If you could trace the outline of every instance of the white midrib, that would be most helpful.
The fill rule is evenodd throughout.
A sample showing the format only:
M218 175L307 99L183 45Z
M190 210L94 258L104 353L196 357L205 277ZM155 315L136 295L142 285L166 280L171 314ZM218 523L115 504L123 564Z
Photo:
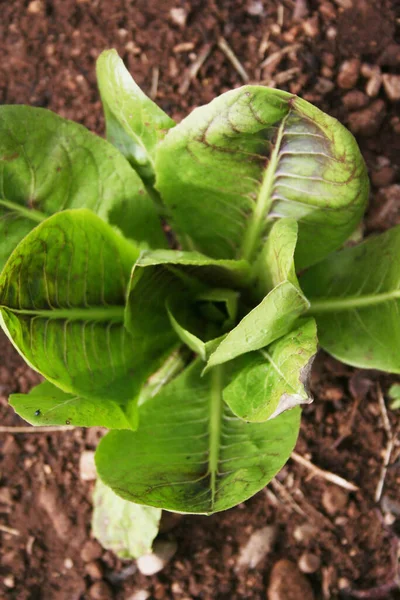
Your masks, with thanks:
M220 455L222 415L223 403L222 395L223 383L223 366L217 366L212 370L211 381L211 385L209 409L210 413L209 430L209 461L208 470L210 474L211 502L211 507L214 508L215 502L217 480L218 468L218 464Z
M344 298L336 297L324 299L315 299L309 298L310 306L308 313L312 315L339 311L352 310L378 305L393 300L400 299L400 289L378 294L359 296L352 296Z
M265 218L269 211L272 203L272 195L276 169L278 165L280 148L287 119L290 113L290 111L282 120L278 130L277 136L274 148L271 154L268 165L265 170L264 176L256 202L256 205L251 217L249 224L245 233L241 251L241 258L249 261L253 258L253 254L260 240L261 233L265 223Z

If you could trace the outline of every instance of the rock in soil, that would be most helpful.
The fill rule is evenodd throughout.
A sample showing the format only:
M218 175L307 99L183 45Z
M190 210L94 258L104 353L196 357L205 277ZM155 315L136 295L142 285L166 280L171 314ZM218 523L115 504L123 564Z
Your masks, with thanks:
M272 570L267 595L267 600L314 600L314 594L308 579L303 575L294 563L286 559L282 559L275 564Z
M113 600L114 596L112 589L106 582L102 581L98 581L91 586L89 590L89 597L93 600Z
M376 134L379 130L386 115L386 109L385 102L381 99L377 99L364 109L350 114L348 118L348 124L349 128L354 134L358 134L362 136L371 136Z
M104 573L104 569L102 564L99 560L95 560L90 562L86 564L85 569L86 572L89 577L93 580L101 580L103 577Z
M322 499L322 504L324 508L329 515L334 515L342 511L346 507L348 500L348 493L343 489L337 486L333 486L326 489L323 494Z
M383 77L383 85L387 96L391 101L395 102L400 100L400 75L392 74L383 74L382 79Z
M254 569L273 549L277 534L277 528L274 526L267 526L253 532L245 546L241 549L237 563L237 569L246 568Z
M95 540L87 540L83 546L80 554L83 561L88 563L100 558L103 552L102 546Z
M361 62L358 58L354 58L343 62L340 68L339 73L337 79L337 83L340 88L345 89L349 89L353 88L356 84L360 73Z
M312 525L308 523L303 524L298 526L294 529L293 536L295 540L301 543L307 544L318 534L318 529Z
M174 555L177 549L177 544L173 541L156 540L153 546L153 552L142 556L137 559L137 566L139 570L143 575L150 576L160 572L167 564Z
M321 563L320 558L316 555L308 552L304 552L301 556L298 562L298 566L300 570L304 573L309 574L315 573L320 567Z
M97 476L96 468L95 463L95 457L94 459L95 453L92 451L83 451L80 457L79 466L80 478L84 481L92 481L96 480Z

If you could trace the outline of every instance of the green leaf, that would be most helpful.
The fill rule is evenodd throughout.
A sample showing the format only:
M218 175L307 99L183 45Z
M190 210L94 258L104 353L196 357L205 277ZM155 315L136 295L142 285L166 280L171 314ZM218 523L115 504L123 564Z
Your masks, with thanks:
M248 424L234 416L222 398L222 390L226 383L222 368L215 369L211 374L201 378L202 362L198 360L167 386L155 397L142 405L140 423L137 432L112 432L102 439L96 453L96 463L100 478L123 498L136 502L180 512L208 514L227 509L245 500L264 487L282 467L288 459L297 439L300 414L298 407L264 423Z
M390 388L388 392L388 396L392 401L390 404L390 409L395 410L400 409L400 384L393 384Z
M106 50L99 56L96 67L97 79L105 114L107 139L119 149L137 171L144 181L152 183L155 178L154 158L156 145L175 124L153 101L148 98L135 82L119 56L116 50Z
M75 208L89 208L107 222L118 227L125 236L151 247L164 247L166 243L155 208L140 179L123 156L108 142L94 135L80 125L62 118L44 109L21 106L0 106L0 240L0 271L15 247L24 236L47 217L61 210Z
M257 86L246 86L223 94L206 106L198 108L167 134L158 147L156 159L157 187L170 211L172 223L184 248L195 249L217 258L244 258L252 262L261 248L266 232L273 221L283 217L293 217L299 224L299 240L296 252L296 265L300 268L315 263L343 244L355 228L363 213L368 195L368 183L365 166L353 136L339 123L310 104L286 92Z
M332 256L307 271L300 279L301 286L311 303L310 312L316 318L320 345L339 360L357 367L378 369L400 374L400 321L399 317L400 303L400 225L380 235L371 238L358 246L346 249Z
M184 326L180 327L171 309L170 299L174 299L181 305L192 296L206 291L208 286L221 285L243 287L249 280L249 265L244 261L216 260L194 252L185 252L169 250L142 253L133 270L129 287L125 323L128 330L135 339L142 337L151 339L153 353L158 351L158 347L165 348L166 344L176 343L177 334L182 340ZM190 336L186 336L183 340L193 350L194 337L189 341ZM196 352L203 352L198 345ZM135 330L139 326L139 333Z
M151 341L143 338L133 339L124 327L125 297L131 267L138 255L137 248L119 235L98 217L86 209L57 213L35 228L18 246L10 258L0 277L0 321L7 335L28 364L65 392L102 400L110 396L113 400L129 401L136 396L144 380L159 366L158 358L152 355Z
M256 279L255 286L255 291L257 296L262 298L266 295L275 287L284 281L287 281L299 288L299 284L295 272L294 255L297 242L298 230L297 222L293 219L288 218L284 218L275 222L272 226L267 239L257 260L254 267L254 271Z
M121 559L128 559L137 558L152 551L152 544L158 532L161 513L161 509L136 504L122 499L98 479L96 483L93 498L92 532L104 548L113 552Z
M236 374L233 379L223 392L223 397L235 415L247 421L256 422L262 422L277 416L282 412L297 405L312 402L309 391L308 382L313 360L317 351L317 338L316 325L314 319L308 319L300 323L298 327L266 348L239 358L235 366Z
M70 424L81 427L96 426L119 429L135 429L137 425L137 412L136 405L118 405L111 397L104 399L91 399L65 392L49 382L43 382L34 388L27 394L14 394L10 396L9 402L17 414L32 425L41 426ZM133 415L128 411L133 408Z

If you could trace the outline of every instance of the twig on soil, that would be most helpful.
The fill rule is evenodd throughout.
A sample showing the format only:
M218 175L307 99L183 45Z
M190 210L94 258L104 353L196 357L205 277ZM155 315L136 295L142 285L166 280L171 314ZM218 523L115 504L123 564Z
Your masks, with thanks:
M76 427L67 425L65 426L11 426L0 426L0 434L3 433L21 434L30 433L51 433L76 429Z
M375 502L379 502L381 497L393 448L394 444L394 440L390 423L384 399L380 385L378 383L377 388L377 395L381 412L383 425L387 436L387 442L383 457L383 462L379 479L375 493Z
M274 489L281 497L284 502L286 501L293 510L298 514L302 516L307 516L303 509L296 502L291 495L283 485L275 478L269 483Z
M152 70L152 78L151 87L149 95L152 100L155 100L157 95L158 90L159 74L159 68L158 66L154 66Z
M218 46L228 59L229 60L244 82L245 83L249 82L249 77L246 71L242 65L224 37L220 37L218 41Z
M331 447L336 450L340 444L348 437L352 434L353 426L356 414L357 414L358 408L361 401L361 397L355 399L352 407L349 419L347 420L342 432L339 438L335 440Z
M210 54L213 46L212 44L205 44L199 53L196 59L190 66L187 70L184 76L178 91L182 95L186 94L189 89L191 82L196 78L197 74L204 63Z
M350 491L355 491L359 490L359 487L343 478L331 472L323 470L315 465L310 461L295 452L292 452L291 457L294 461L303 466L312 472L316 476L318 476L324 479L341 487Z
M19 536L20 534L21 533L17 530L4 525L0 524L0 531L16 536Z

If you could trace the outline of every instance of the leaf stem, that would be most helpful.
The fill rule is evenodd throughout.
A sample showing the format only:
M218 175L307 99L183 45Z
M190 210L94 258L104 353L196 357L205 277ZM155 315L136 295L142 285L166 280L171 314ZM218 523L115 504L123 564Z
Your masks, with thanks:
M44 310L37 309L33 310L29 309L17 309L4 306L0 306L0 310L5 309L16 314L31 315L43 318L54 319L66 319L70 321L84 321L88 320L95 321L119 321L123 322L125 308L122 306L109 306L78 308L68 308L42 309Z
M47 215L39 211L25 207L15 202L12 202L4 199L0 199L0 207L2 206L25 217L38 223L40 223L46 219Z
M209 436L210 441L209 456L209 471L211 478L210 484L212 497L210 501L214 507L216 487L216 478L218 470L218 464L220 449L221 426L222 412L223 366L217 366L212 370L211 381L210 406L210 413Z
M400 299L400 290L392 290L394 291L378 294L374 294L362 296L352 296L345 298L340 297L323 299L308 299L310 303L308 314L314 315L324 313L348 310L354 310L360 308L381 304L391 300Z
M241 257L250 262L256 246L259 241L266 215L270 208L273 200L272 195L275 174L279 159L279 153L285 126L288 114L283 118L279 127L274 148L271 154L269 162L265 172L254 210L248 227L245 234L242 249Z

